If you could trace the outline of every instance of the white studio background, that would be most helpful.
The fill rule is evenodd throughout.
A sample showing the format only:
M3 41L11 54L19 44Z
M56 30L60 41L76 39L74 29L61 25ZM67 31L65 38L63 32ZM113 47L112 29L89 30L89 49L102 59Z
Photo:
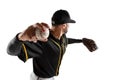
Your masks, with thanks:
M28 26L37 22L45 22L49 24L50 26L51 17L54 12L59 9L64 9L68 10L70 14L72 19L75 19L77 23L75 24L70 24L70 28L68 33L67 36L69 37L78 38L82 39L84 37L91 38L96 41L97 44L99 49L96 51L92 53L87 50L83 45L82 43L78 44L69 45L63 59L60 70L60 73L58 77L56 77L56 80L120 80L120 48L119 50L120 44L120 40L119 36L120 32L118 28L120 27L120 4L119 0L58 0L60 1L54 0L0 0L0 27L1 25L0 34L0 80L29 80L30 74L32 71L32 61L31 59L24 63L17 58L18 57L8 55L6 52L6 48L8 44L8 43L17 33L22 31L26 29Z

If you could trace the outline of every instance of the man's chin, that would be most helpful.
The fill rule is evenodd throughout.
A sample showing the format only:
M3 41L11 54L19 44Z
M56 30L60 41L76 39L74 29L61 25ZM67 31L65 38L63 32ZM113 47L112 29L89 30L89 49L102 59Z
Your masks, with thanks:
M65 35L68 31L64 31Z
M64 32L64 34L67 34L67 32Z

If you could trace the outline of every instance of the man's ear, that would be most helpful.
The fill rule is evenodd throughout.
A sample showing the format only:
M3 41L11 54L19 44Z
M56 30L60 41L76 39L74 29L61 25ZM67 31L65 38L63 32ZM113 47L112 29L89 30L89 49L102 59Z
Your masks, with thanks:
M66 28L67 24L61 24L63 25L63 29Z

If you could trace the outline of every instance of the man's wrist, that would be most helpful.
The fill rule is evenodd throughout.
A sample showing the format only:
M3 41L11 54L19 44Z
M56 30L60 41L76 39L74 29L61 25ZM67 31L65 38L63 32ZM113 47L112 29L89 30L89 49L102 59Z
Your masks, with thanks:
M21 38L22 34L23 33L18 33L17 38L19 39L17 40L22 40L22 36Z

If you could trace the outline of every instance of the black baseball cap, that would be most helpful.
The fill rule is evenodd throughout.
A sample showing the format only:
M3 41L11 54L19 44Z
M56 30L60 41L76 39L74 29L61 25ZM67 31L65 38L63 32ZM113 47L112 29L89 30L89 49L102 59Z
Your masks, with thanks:
M57 10L53 15L51 21L52 19L52 25L58 25L66 23L75 23L76 21L71 19L69 14L68 11L60 9L61 10Z

